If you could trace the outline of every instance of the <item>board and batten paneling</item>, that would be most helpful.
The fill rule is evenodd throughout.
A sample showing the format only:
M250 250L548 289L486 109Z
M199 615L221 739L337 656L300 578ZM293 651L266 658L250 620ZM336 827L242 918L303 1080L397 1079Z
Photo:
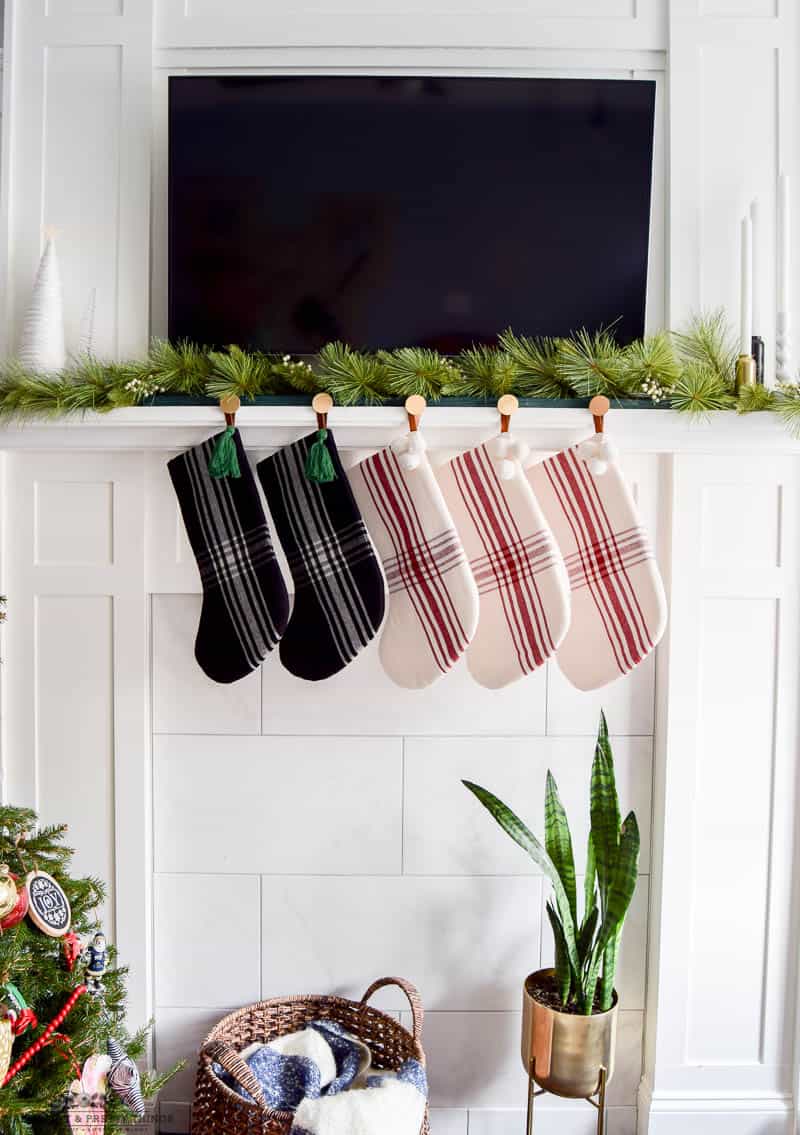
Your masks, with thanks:
M105 929L131 968L131 1023L143 1024L150 1012L150 790L147 615L148 608L144 587L144 463L142 454L38 453L5 455L3 586L9 597L3 688L3 798L38 809L43 823L68 823L68 844L76 849L75 870L100 877L109 890L100 914Z
M297 799L290 763L322 767L326 744L341 753L360 731L386 774L386 822L368 877L385 925L381 880L390 880L406 910L417 892L427 935L439 903L455 917L469 890L502 910L517 887L534 884L532 922L541 927L541 881L513 864L501 841L484 851L501 865L497 878L480 875L473 847L461 853L449 833L464 820L464 799L447 791L446 768L457 774L460 750L494 779L511 793L528 789L522 748L530 742L531 768L555 763L566 796L578 801L600 698L576 694L554 669L496 697L476 689L462 669L432 694L399 694L381 674L374 650L316 694L312 715L304 685L282 673L275 659L224 696L198 673L191 656L199 587L162 464L167 454L53 452L69 435L52 432L40 452L6 454L3 588L12 595L3 666L4 792L71 821L73 840L112 885L107 917L133 974L132 1023L145 1019L157 987L156 1059L189 1054L214 1018L278 976L298 982L302 974L271 938L262 898L271 887L290 914L294 881L305 904L330 880L354 909L353 849L323 824L301 849L292 833L268 865L269 839L237 838L222 863L186 860L215 822L212 771L227 760L255 778L272 766L289 802ZM653 226L666 229L666 253L653 243L648 308L676 326L693 310L725 304L736 314L738 219L752 195L761 195L767 231L773 228L776 175L789 169L798 188L798 4L791 0L437 0L432 3L231 0L224 9L209 0L10 0L6 5L0 252L4 306L0 342L15 346L48 222L57 225L71 349L89 288L97 286L97 350L123 356L143 349L151 329L165 329L164 89L170 70L420 70L528 74L657 75L666 143L657 152ZM639 1131L663 1135L784 1135L790 1125L796 1074L791 1045L796 989L791 945L798 905L788 879L795 799L797 620L790 580L797 577L795 458L731 460L676 455L669 494L653 474L665 567L671 576L673 620L659 657L603 696L617 739L622 780L640 809L653 804L652 874L640 889L653 911ZM467 953L454 988L444 970L414 949L406 915L396 960L419 968L435 994L425 1039L434 1067L433 1135L505 1135L522 1127L516 1015L499 969L483 987ZM230 926L255 944L241 975L209 970L207 1002L173 981L194 945L161 903L165 895L184 913L228 883L239 900ZM611 1135L634 1130L642 1019L641 910L620 978L630 1000L610 1122ZM592 1113L547 1100L540 1129L558 1135L590 1131ZM188 1131L191 1072L185 1072L164 1097L163 1130ZM769 367L774 333L774 278L768 262L763 294ZM177 792L196 745L198 796L183 809ZM515 914L501 947L517 960L525 928ZM151 807L156 820L155 928L151 924ZM228 783L218 806L227 833L237 801ZM427 788L443 808L437 841ZM372 768L363 792L374 803L379 773ZM744 721L739 728L729 718L732 687ZM688 437L675 426L678 449L704 446ZM655 731L654 791L645 791ZM489 1007L477 1014L462 1002L470 993ZM800 297L800 262L795 241L794 298ZM150 742L160 792L151 798ZM341 958L330 980L349 980ZM269 426L264 445L287 439ZM533 964L547 959L541 940Z
M394 0L354 0L313 2L306 0L291 5L255 0L231 0L226 9L225 27L221 27L217 0L156 0L156 41L159 46L201 47L306 46L321 47L374 45L449 48L464 46L561 48L570 47L595 49L599 43L613 48L662 49L666 38L661 0L496 0L410 0L400 7Z
M55 228L61 269L68 349L77 350L80 326L92 292L96 292L95 349L99 355L123 356L142 351L147 344L149 313L149 245L152 55L152 3L144 0L27 0L5 6L4 91L6 124L2 176L2 242L5 303L0 328L0 344L5 355L15 352L47 226Z
M796 793L798 642L798 462L792 459L677 456L672 484L671 621L668 644L661 654L657 768L654 839L659 849L654 869L657 900L651 932L647 1039L640 1130L665 1135L725 1119L725 1130L746 1135L788 1131L792 1113L795 956L788 947L793 927L792 855Z

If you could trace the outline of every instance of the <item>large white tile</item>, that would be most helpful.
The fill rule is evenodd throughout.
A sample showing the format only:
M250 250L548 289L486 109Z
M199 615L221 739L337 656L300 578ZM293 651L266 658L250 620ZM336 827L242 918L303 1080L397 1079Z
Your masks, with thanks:
M193 1007L240 1006L258 1000L260 989L260 885L258 876L200 874L196 875L156 875L155 880L154 913L155 939L155 1000L157 1005L168 1007Z
M520 1055L521 1014L516 1012L484 1012L480 1013L432 1012L426 1015L423 1040L427 1059L431 1104L436 1107L470 1109L470 1131L472 1135L473 1109L518 1109L526 1104L527 1081ZM607 1099L609 1106L635 1106L641 1068L642 1012L620 1012L618 1024L616 1073L608 1086ZM409 1014L403 1013L400 1018L406 1025ZM551 1099L550 1106L560 1106Z
M404 870L409 874L454 875L531 874L539 871L521 849L509 839L460 781L467 778L489 789L513 808L535 833L542 838L546 770L552 769L570 821L577 868L583 868L589 823L589 786L593 747L588 739L501 737L489 738L442 738L408 738L405 750L405 801ZM652 744L649 738L612 738L618 790L623 814L634 808L642 834L641 872L648 872L652 759Z
M199 1049L206 1036L229 1010L224 1008L179 1008L157 1007L155 1011L154 1038L154 1049L156 1066L161 1073L180 1061L185 1061L185 1065L170 1081L164 1092L164 1097L174 1102L192 1102Z
M605 712L610 732L619 736L652 735L654 726L655 653L652 653L634 670L601 689L592 691L579 691L561 673L556 660L548 668L547 733L553 736L596 736L601 708Z
M427 1007L453 1009L508 1009L517 1005L521 978L536 965L540 947L540 880L529 878L407 878L263 877L263 996L310 992L335 993L357 998L374 978L395 973L415 983ZM379 994L376 1005L390 1009L408 1008L403 994L395 988Z
M645 993L647 946L647 928L649 877L641 875L626 918L617 966L616 983L620 1006L627 1010L643 1010L645 1006ZM543 909L543 935L542 966L552 965L554 957L552 935ZM578 895L583 895L584 875L577 878ZM543 904L549 896L549 889L545 886L543 890ZM579 910L582 910L582 898L579 897Z
M468 1112L464 1110L432 1108L430 1112L430 1127L431 1135L468 1135Z
M317 737L233 737L181 735L156 737L154 746L156 871L226 872L284 874L387 874L401 871L402 739L374 737L326 738L323 745Z
M463 660L449 673L425 690L406 690L392 683L381 668L377 638L357 659L336 676L312 686L283 670L276 652L263 664L263 732L280 734L309 733L334 734L504 734L517 733L544 734L546 677L544 669L500 691L487 690L473 682Z
M193 595L154 595L152 602L153 642L153 717L155 733L232 734L256 734L260 732L260 672L256 670L232 685L215 683L205 676L194 657L194 644L200 612L201 597Z
M559 1100L554 1097L537 1097L535 1108L535 1135L595 1135L597 1127L597 1113L587 1102ZM520 1135L525 1131L526 1115L525 1110L470 1110L469 1115L469 1135ZM635 1135L636 1125L636 1109L632 1107L606 1107L606 1135Z
M158 1129L159 1135L189 1135L191 1127L191 1103L184 1101L175 1101L159 1098L158 1107Z

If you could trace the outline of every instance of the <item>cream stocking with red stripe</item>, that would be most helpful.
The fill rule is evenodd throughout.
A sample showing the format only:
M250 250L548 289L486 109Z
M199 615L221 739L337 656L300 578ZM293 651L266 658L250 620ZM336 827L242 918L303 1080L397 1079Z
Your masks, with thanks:
M602 687L639 664L653 649L663 633L666 621L666 600L657 564L628 486L614 461L593 464L591 454L577 445L529 469L528 477L563 555L569 574L572 602L572 617L569 631L557 654L558 665L572 684L583 691Z
M380 656L386 673L399 685L416 689L428 686L458 662L475 632L478 614L478 593L462 546L425 453L418 448L412 461L406 461L390 448L379 452L349 471L351 485L364 520L383 564L389 592L388 612L380 643Z
M569 588L564 564L518 460L508 457L491 441L455 458L436 473L464 546L481 596L478 631L467 653L468 666L475 680L488 688L500 688L542 666L562 641L569 623Z

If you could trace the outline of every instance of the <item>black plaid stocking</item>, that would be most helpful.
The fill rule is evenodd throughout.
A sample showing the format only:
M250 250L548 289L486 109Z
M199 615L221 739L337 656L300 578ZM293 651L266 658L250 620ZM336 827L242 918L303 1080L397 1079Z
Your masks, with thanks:
M282 636L289 614L288 594L275 555L253 474L236 430L234 436L241 476L216 479L209 474L208 465L216 441L215 437L171 460L167 465L177 495L186 529L199 568L203 590L203 602L194 651L198 663L211 680L226 683L236 681L257 667Z
M327 678L344 668L372 640L384 617L384 579L330 433L325 441L336 473L336 479L326 483L309 482L304 472L309 448L317 438L316 432L283 449L261 462L257 468L279 538L285 550L295 587L295 599L290 621L280 645L280 657L285 667L296 676L312 681Z

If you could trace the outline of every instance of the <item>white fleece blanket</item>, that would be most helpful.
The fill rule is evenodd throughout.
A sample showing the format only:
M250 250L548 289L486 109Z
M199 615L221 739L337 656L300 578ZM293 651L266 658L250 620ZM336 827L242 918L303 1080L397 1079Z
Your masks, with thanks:
M292 1135L419 1135L423 1123L427 1099L427 1082L424 1066L416 1060L408 1059L397 1072L372 1068L372 1056L368 1047L333 1021L318 1020L298 1032L281 1037L265 1045L253 1044L239 1054L256 1078L269 1107L294 1112ZM217 1065L216 1074L242 1095L248 1093Z

